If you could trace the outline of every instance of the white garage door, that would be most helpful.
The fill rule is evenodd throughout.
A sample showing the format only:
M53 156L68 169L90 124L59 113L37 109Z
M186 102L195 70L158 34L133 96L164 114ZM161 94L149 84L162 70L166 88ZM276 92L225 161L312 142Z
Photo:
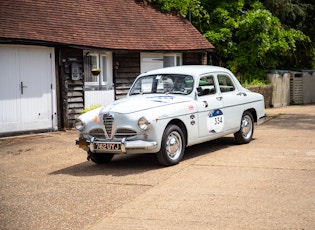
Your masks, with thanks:
M55 102L55 86L53 62L54 52L53 48L39 47L15 46L0 46L0 133L16 132L23 131L49 129L55 129L56 123L56 115L54 112L56 107Z

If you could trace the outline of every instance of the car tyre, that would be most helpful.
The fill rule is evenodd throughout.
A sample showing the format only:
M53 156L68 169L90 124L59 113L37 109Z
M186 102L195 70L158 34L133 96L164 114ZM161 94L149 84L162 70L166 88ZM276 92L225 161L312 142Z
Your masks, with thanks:
M161 150L157 153L157 158L160 163L165 166L171 166L179 163L183 157L185 150L185 138L183 133L181 129L176 125L170 125L165 128L162 138L161 146Z
M252 115L249 111L245 111L247 112L244 112L241 121L240 130L234 134L235 139L238 144L244 144L249 143L252 139L252 138L254 131L254 120Z
M110 162L114 155L115 154L101 153L94 153L89 150L88 153L88 161L89 159L92 160L94 163L99 164L104 164Z

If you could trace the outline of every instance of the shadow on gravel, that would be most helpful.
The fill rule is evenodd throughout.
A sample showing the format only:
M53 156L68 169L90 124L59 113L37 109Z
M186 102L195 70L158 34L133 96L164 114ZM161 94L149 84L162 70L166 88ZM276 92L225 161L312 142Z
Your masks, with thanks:
M64 174L75 176L90 176L103 175L122 176L134 174L139 174L143 173L147 171L158 169L161 167L158 163L156 159L154 154L150 154L142 155L120 155L114 156L111 162L104 164L98 165L90 161L86 161L82 163L78 164L56 171L50 173L49 175Z
M67 174L74 176L88 176L103 175L122 176L134 174L138 174L143 173L147 171L156 170L164 167L160 165L156 158L155 154L141 154L137 155L118 155L113 158L111 162L101 165L97 165L90 161L88 161L78 164L56 171L50 173L49 175ZM211 153L221 149L228 148L236 144L233 137L224 137L219 139L188 147L182 160L182 162L191 159L207 154L211 154Z
M187 148L183 159L182 161L188 160L189 159L198 157L206 154L210 154L214 152L219 150L228 148L233 146L237 144L236 143L234 137L226 136L228 137L223 137L218 139L206 142L196 145L191 146Z
M280 129L301 130L315 130L315 116L301 113L302 114L281 114L269 120L262 125L267 126L273 125L272 126Z

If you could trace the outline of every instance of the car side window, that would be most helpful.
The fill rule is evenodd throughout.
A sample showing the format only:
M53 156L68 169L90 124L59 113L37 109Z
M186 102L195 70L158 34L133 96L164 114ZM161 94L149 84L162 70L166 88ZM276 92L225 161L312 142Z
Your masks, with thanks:
M221 93L230 92L235 90L235 87L231 79L228 75L222 74L218 74L217 78L218 78L219 85Z
M197 87L198 95L201 96L202 96L214 94L216 93L216 89L214 81L214 76L212 75L208 76L204 76L200 78L198 88Z

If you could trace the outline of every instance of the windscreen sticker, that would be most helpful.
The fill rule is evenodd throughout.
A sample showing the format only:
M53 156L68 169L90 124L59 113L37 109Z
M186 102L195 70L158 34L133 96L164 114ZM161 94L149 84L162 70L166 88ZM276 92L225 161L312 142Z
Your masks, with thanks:
M212 110L208 113L207 122L207 127L210 133L218 133L222 131L224 124L224 117L223 112L219 109L215 109L217 110Z

